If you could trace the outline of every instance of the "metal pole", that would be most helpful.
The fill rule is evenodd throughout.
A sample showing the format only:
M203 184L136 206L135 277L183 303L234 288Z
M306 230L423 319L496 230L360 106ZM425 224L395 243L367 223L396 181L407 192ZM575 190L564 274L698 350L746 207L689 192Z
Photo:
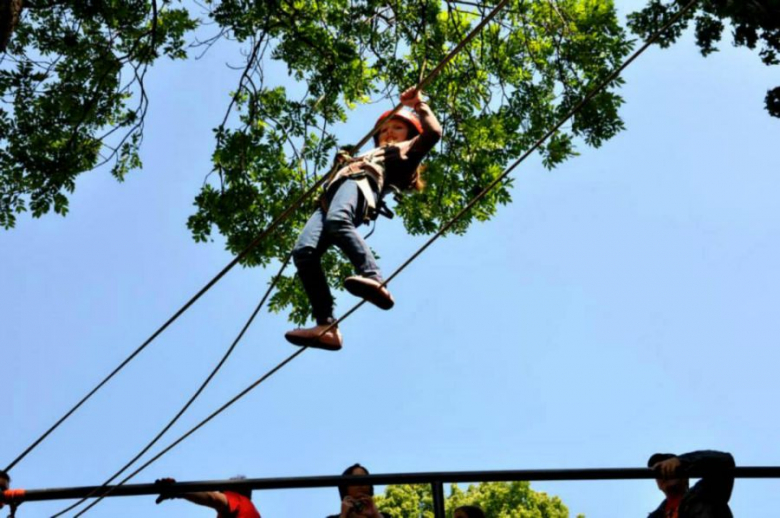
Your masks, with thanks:
M165 491L170 494L180 494L190 492L243 488L257 490L334 487L346 483L365 485L421 484L471 482L607 480L626 480L655 479L655 472L646 468L600 468L594 469L509 470L496 471L434 472L367 475L363 476L324 476L180 482L165 487ZM23 502L82 498L92 493L96 497L111 489L111 496L159 495L161 487L154 484L135 484L131 485L103 487L99 486L30 490L24 492ZM737 467L731 471L736 478L780 478L780 467ZM690 472L690 478L700 478L704 473Z
M434 509L433 509L435 518L445 518L445 500L444 496L443 483L440 481L435 481L431 484L432 486L433 504Z

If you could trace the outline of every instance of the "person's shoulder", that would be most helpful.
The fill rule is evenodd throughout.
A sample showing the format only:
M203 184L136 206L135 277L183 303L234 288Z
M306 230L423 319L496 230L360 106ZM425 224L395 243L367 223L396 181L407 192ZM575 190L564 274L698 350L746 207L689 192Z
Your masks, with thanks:
M228 503L229 511L232 512L236 512L240 510L256 510L254 504L250 498L242 494L230 491L223 491Z
M648 515L648 518L662 518L665 513L664 514L665 503L666 505L666 500L665 500L661 502L661 503L657 508Z

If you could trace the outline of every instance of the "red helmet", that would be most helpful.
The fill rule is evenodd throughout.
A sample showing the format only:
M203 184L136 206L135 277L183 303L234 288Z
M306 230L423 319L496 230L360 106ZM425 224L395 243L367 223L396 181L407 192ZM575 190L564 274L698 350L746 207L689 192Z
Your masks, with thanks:
M401 109L390 118L395 119L400 119L409 125L411 129L415 130L417 135L422 133L422 126L418 117L410 111ZM380 122L383 122L386 117L392 113L392 110L388 110L379 117L376 123L375 127L379 126ZM379 134L377 131L373 137L375 145L378 145Z

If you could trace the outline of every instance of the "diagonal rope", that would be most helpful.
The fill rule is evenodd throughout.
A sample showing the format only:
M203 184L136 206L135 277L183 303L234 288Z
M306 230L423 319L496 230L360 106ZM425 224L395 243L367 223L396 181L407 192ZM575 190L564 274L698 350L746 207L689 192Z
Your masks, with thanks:
M144 342L51 427L10 463L4 470L8 472L30 453L139 354L220 280L261 242L280 225L318 189L324 184L336 169L334 164L329 172L319 179L279 215L242 251ZM502 0L464 39L460 41L424 79L416 85L416 90L421 90L428 86L441 71L498 13L510 0ZM357 150L362 148L376 132L380 125L376 125L356 146ZM404 106L400 103L387 115L388 120Z
M79 506L88 499L99 493L103 489L120 476L153 447L170 429L189 408L213 379L230 356L262 308L281 277L291 258L291 254L288 254L259 303L241 330L219 362L206 379L181 409L167 425L135 456L101 485L75 503L55 514L52 518L56 518Z
M81 516L107 496L116 488L123 485L154 462L160 458L195 432L262 383L298 356L304 352L308 348L301 348L281 362L248 387L183 435L126 477L116 485L110 488L93 502L78 513L73 518Z
M588 102L613 81L636 59L689 10L696 4L698 0L693 0L673 17L658 31L651 36L641 48L636 51L618 68L599 84L565 115L527 151L476 196L405 262L390 275L383 285L387 284L397 276L478 202L509 175L512 171L538 148L565 123L585 106ZM115 489L128 481L182 442L199 429L242 398L291 361L309 348L303 347L288 357L233 398L129 475L117 485L112 487L95 501L74 516L81 516L98 503ZM341 317L326 328L323 333L342 322L367 302L363 300L355 305Z

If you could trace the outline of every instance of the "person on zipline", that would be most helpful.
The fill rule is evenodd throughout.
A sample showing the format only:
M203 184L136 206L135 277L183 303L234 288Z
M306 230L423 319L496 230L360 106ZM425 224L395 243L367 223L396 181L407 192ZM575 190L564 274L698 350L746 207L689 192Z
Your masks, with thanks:
M400 102L414 112L403 109L388 119L389 111L384 113L376 123L382 125L374 136L375 148L355 158L340 156L335 159L343 165L326 184L321 206L307 222L291 253L300 278L311 305L316 327L291 330L284 337L294 345L314 347L335 351L341 348L343 339L336 326L327 329L335 320L333 316L334 301L321 265L321 257L331 245L339 246L353 265L358 275L346 278L344 286L347 291L385 310L393 308L394 300L387 288L383 286L383 279L373 254L356 227L375 218L383 194L393 188L404 190L423 190L420 164L425 156L441 138L441 126L428 105L422 100L420 91L410 87L401 94Z

